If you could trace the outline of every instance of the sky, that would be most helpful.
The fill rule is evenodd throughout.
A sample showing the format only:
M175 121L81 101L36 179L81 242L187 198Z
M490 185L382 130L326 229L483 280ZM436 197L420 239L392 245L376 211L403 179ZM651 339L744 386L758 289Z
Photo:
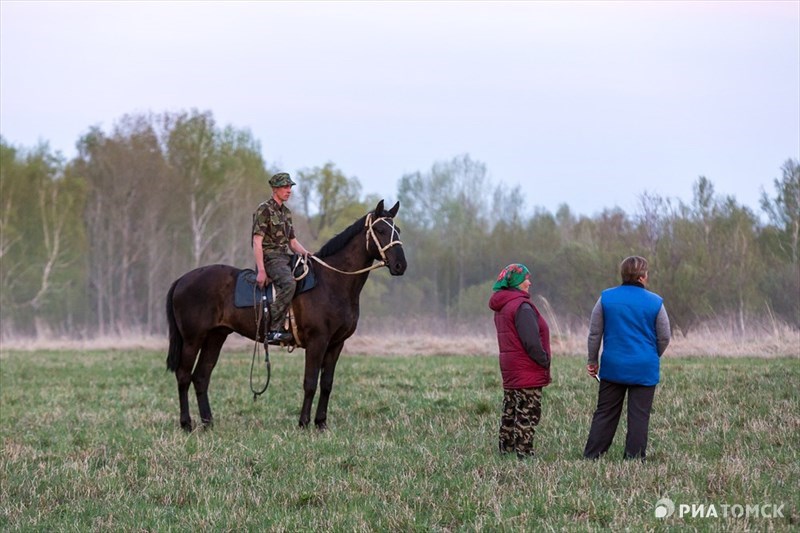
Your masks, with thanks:
M260 144L267 166L292 173L333 163L347 178L358 178L364 192L396 200L399 178L466 154L485 165L493 186L520 187L526 206L555 212L562 204L587 217L617 207L634 214L644 193L691 202L693 185L701 175L711 180L717 194L732 197L757 212L762 189L774 197L774 182L787 158L800 159L800 0L741 2L730 1L592 2L369 1L345 2L129 1L43 2L0 0L0 132L7 143L26 149L45 142L68 158L76 156L75 142L94 125L108 132L126 114L211 110L218 126L249 130Z

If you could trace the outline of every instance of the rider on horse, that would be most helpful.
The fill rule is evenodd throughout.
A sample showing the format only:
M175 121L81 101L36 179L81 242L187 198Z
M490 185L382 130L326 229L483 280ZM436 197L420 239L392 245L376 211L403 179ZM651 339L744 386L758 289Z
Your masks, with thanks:
M281 172L272 176L269 181L272 191L272 197L259 205L253 217L252 242L257 268L257 276L256 281L259 287L265 287L268 275L275 287L276 294L270 309L270 321L266 341L272 343L290 343L293 339L292 334L283 328L286 313L294 295L296 283L290 265L291 251L306 257L309 253L303 245L296 239L290 210L285 204L291 195L291 189L295 184L288 173Z

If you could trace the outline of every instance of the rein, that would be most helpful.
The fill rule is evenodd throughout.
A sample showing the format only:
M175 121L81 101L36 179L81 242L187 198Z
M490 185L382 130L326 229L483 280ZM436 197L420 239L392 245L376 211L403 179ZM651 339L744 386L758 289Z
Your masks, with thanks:
M374 264L368 267L355 271L345 271L335 268L316 256L311 254L312 259L329 269L342 274L349 275L355 275L388 266L388 260L385 253L388 249L396 245L402 245L402 241L397 238L398 233L393 220L386 217L381 217L373 221L373 213L368 213L365 223L365 227L367 227L366 236L366 247L368 251L371 237L378 250L382 260L382 262ZM390 241L385 246L381 246L373 227L380 222L382 222L390 226L392 232Z
M325 262L321 259L313 255L310 257L320 264L329 269L342 274L349 275L355 275L359 274L387 266L387 264L384 260L384 262L374 264L369 267L361 269L357 271L344 271L330 265Z
M253 402L266 391L269 385L271 374L271 365L269 357L269 351L265 342L264 346L265 362L267 374L265 383L262 389L257 391L253 386L253 372L255 364L256 354L258 350L259 341L260 327L264 314L266 302L266 295L262 296L262 302L255 300L256 288L254 284L254 302L256 321L256 328L255 341L251 364L250 375L250 388L253 393Z

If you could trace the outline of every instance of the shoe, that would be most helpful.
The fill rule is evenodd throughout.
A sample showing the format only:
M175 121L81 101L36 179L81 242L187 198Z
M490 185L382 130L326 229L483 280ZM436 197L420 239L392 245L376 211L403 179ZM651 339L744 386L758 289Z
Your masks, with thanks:
M293 341L293 337L291 333L286 331L280 331L274 330L267 333L267 342L271 344L290 343Z

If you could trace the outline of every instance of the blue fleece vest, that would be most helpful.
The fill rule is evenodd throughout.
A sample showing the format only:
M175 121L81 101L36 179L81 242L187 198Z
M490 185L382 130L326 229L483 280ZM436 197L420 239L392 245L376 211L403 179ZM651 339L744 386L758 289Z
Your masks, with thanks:
M651 386L659 382L660 360L657 349L656 321L663 301L660 296L640 287L631 285L624 285L602 291L601 300L604 324L603 339L603 350L600 362L600 379L621 384Z

